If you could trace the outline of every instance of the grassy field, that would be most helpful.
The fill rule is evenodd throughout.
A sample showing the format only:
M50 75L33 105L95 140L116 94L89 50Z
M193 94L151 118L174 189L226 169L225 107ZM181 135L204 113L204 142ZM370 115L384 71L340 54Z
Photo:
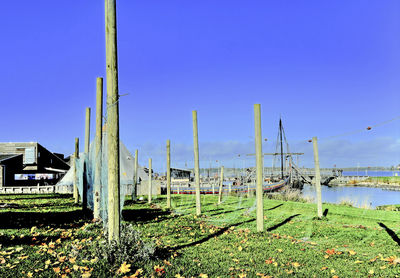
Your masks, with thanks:
M128 200L122 213L125 221L132 224L144 242L154 247L155 253L151 259L140 262L128 257L124 263L112 264L99 254L98 249L104 237L98 224L92 223L73 202L71 196L43 195L12 195L0 197L0 277L292 277L400 277L400 240L396 235L400 229L399 216L397 211L369 210L337 205L324 204L323 208L327 210L325 219L315 219L316 211L315 204L265 199L264 205L265 232L257 234L255 218L255 198L233 197L224 197L223 203L217 206L217 196L202 196L202 217L196 217L194 196L173 197L173 211L166 210L164 197L157 197L150 207L145 201L134 203Z
M395 184L399 184L400 182L400 176L390 176L388 177L370 177L366 180L367 182L378 183Z

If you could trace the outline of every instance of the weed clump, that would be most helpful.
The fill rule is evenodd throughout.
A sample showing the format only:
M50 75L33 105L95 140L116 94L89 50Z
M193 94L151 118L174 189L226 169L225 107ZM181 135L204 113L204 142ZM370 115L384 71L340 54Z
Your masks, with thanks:
M290 188L286 188L276 193L267 193L266 196L268 199L272 199L286 201L291 201L307 203L311 203L314 201L313 198L306 197L302 196L301 191L298 189Z
M121 227L121 232L120 241L113 240L110 242L107 240L102 240L97 242L96 255L101 258L105 258L109 264L114 265L119 265L124 262L128 262L136 265L150 260L155 257L155 249L153 244L144 242L141 238L140 232L134 229L132 225L122 224Z

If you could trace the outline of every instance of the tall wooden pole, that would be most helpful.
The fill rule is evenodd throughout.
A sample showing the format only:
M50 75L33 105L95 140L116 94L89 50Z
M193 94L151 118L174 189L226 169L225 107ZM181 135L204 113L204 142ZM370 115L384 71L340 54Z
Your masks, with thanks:
M90 107L86 107L85 127L85 143L84 147L85 155L84 167L85 171L83 172L87 171L87 167L88 167L87 163L89 160L90 137L90 114L91 110ZM87 194L88 186L87 181L84 177L83 181L82 194L82 209L85 210L87 209L88 200L87 199Z
M197 111L195 110L192 111L193 123L193 130L194 150L194 154L195 170L194 168L195 174L195 181L196 201L196 215L201 215L201 208L200 187L200 180L199 159L199 153L198 134L198 130Z
M79 150L79 138L75 138L75 143L74 162L74 178L73 191L74 203L77 204L79 203L79 196L78 185L79 181L78 172L78 168Z
M152 201L152 160L153 159L149 158L149 185L148 200L149 205Z
M224 167L222 166L221 168L220 183L218 197L218 204L220 204L222 200L223 183L224 175Z
M313 143L314 158L315 168L315 181L317 200L317 214L318 218L322 218L322 205L321 188L320 179L321 181L320 174L319 157L318 150L317 137L313 137L312 139Z
M100 198L102 190L101 176L102 162L102 127L103 105L103 78L99 77L96 80L96 126L95 149L95 166L94 189L93 197L94 207L94 213L93 215L95 220L100 219Z
M108 236L109 241L115 240L119 242L120 236L120 178L119 173L120 169L119 152L119 106L118 83L117 43L116 0L105 0L105 8L106 40L106 61L107 83L107 142L108 146L107 150L108 160Z
M137 194L138 176L138 151L136 148L135 153L134 166L133 181L132 196L132 200L135 201L137 200Z
M255 133L255 139L256 161L256 189L257 211L257 231L261 232L264 230L263 219L263 165L262 142L261 118L260 104L254 104L254 111Z
M86 109L85 127L85 148L84 150L86 155L90 154L89 153L90 143L90 117L91 109L92 108L88 107Z
M167 143L167 147L166 145L167 151L167 208L171 208L171 181L170 158L170 141L168 138Z

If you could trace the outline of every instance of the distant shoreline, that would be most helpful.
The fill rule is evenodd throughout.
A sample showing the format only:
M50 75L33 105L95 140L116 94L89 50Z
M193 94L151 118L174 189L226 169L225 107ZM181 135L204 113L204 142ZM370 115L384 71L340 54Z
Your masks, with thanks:
M364 180L359 180L353 179L355 180L342 181L339 179L335 179L330 182L328 186L335 187L339 187L343 186L350 187L364 187L379 188L389 190L393 190L400 191L400 177L370 177Z

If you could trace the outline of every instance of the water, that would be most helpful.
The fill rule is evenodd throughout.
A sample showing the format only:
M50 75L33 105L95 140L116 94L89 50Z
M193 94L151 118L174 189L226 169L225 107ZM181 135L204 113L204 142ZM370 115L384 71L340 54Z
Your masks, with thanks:
M400 204L400 191L383 190L379 188L361 187L335 187L321 186L322 190L321 194L322 196L322 202L339 204L342 200L351 201L356 207L360 207L364 206L374 208L377 206L386 205ZM304 188L301 194L305 197L313 197L316 201L316 196L315 187L310 185L304 185Z
M366 170L360 170L358 171L343 171L343 176L368 176L377 177L377 176L381 177L396 176L400 176L400 172L398 171L384 171Z

